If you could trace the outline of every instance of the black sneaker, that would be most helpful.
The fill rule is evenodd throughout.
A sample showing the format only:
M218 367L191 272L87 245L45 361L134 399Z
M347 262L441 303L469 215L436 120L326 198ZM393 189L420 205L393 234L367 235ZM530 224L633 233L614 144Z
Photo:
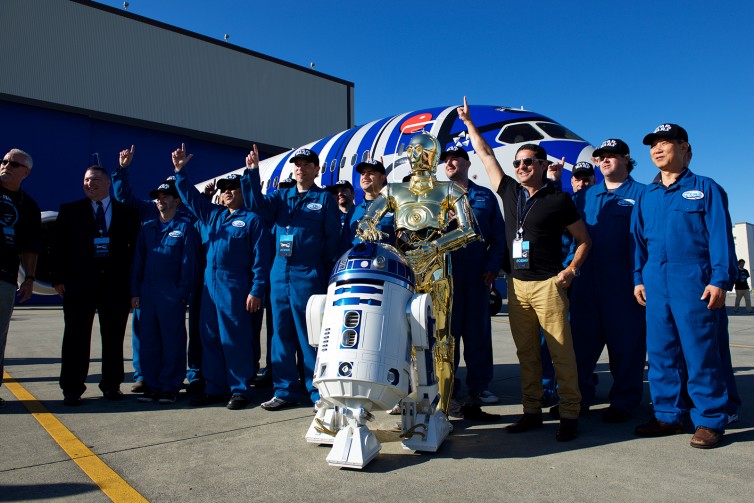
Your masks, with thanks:
M569 441L574 439L577 437L578 427L578 419L561 418L559 427L556 432L556 441Z
M191 406L206 406L214 404L219 403L225 402L226 398L221 396L203 393L192 398L189 402Z
M158 402L161 404L171 404L175 403L177 398L175 393L169 392L164 392L159 394L158 398Z
M510 433L520 433L528 431L532 429L538 428L543 425L543 415L540 413L524 413L522 417L518 421L507 426L504 428Z
M203 380L196 380L189 383L186 387L186 393L193 395L199 395L203 393L205 388L205 384Z
M114 389L116 390L107 390L103 392L103 397L108 400L113 401L120 401L124 400L125 396L119 389Z
M63 404L66 406L80 406L82 403L81 397L79 395L75 395L66 394L64 397Z
M608 423L614 424L623 423L627 421L632 417L630 413L618 407L611 405L606 409L605 409L602 415L602 421Z
M242 395L236 393L232 395L232 396L228 402L226 407L230 410L238 410L242 409L246 407L251 403L250 400Z

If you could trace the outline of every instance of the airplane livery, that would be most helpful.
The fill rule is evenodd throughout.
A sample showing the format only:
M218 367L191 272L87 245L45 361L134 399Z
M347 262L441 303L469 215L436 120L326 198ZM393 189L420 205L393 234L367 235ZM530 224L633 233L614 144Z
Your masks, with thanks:
M317 183L323 186L329 186L342 179L348 180L355 187L357 204L363 197L358 174L353 169L359 162L369 159L381 159L387 170L389 182L398 182L410 172L404 151L410 139L417 132L424 130L436 136L444 149L452 145L460 146L468 151L471 164L469 176L475 183L491 188L482 163L471 149L471 145L463 122L459 120L455 106L419 110L377 120L301 146L318 152L320 160L320 173ZM565 158L562 182L564 189L570 190L570 169L579 161L590 162L594 148L586 141L552 119L534 112L504 107L474 105L469 108L481 133L494 150L496 157L505 170L513 176L511 163L519 146L526 143L541 144L548 153L549 160L558 161ZM294 149L259 162L264 192L272 192L279 181L291 176L293 165L289 161ZM439 169L437 175L442 180L446 179L443 169ZM200 190L210 180L206 180L196 184ZM225 174L244 172L241 168Z

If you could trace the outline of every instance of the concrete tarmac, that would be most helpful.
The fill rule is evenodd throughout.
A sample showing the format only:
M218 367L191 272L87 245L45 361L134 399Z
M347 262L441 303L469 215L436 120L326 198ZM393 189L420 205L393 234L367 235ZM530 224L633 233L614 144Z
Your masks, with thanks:
M502 416L499 422L485 423L453 419L455 430L436 454L404 452L397 434L390 429L398 418L378 410L371 427L382 444L382 452L362 471L329 467L325 460L330 447L310 445L303 438L313 416L310 404L271 413L257 406L271 395L271 389L260 390L252 407L230 412L222 405L192 408L183 392L176 404L139 403L130 391L130 373L121 388L127 396L123 402L104 401L97 387L100 370L100 337L93 337L90 371L82 407L64 407L58 382L63 321L61 308L17 308L12 319L4 369L94 453L147 500L157 502L270 501L448 502L469 501L554 502L653 501L672 502L753 501L754 485L754 315L733 314L729 295L731 354L743 403L739 421L731 425L720 448L702 451L689 446L692 429L681 435L652 439L636 437L632 430L652 416L647 389L641 410L628 423L613 425L600 420L611 382L605 352L598 365L599 382L597 400L590 415L580 420L578 439L564 443L554 440L557 421L549 420L543 428L514 436L503 429L521 414L519 369L505 311L493 318L494 374L491 390L501 398L500 403L483 409ZM101 502L109 499L52 438L5 384L0 391L7 404L0 412L0 501L56 501ZM130 370L130 337L125 338L126 370Z

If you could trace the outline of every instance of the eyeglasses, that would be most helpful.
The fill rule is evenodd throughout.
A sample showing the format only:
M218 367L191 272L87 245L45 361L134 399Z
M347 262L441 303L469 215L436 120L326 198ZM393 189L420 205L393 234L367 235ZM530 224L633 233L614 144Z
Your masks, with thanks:
M523 162L523 165L528 167L530 166L535 162L541 162L541 160L540 159L532 158L523 158L525 159L520 159L514 160L512 164L515 169L518 169L521 165Z
M0 164L3 166L10 165L12 169L13 168L23 167L28 168L28 166L18 162L6 159L2 159L2 161L0 161Z

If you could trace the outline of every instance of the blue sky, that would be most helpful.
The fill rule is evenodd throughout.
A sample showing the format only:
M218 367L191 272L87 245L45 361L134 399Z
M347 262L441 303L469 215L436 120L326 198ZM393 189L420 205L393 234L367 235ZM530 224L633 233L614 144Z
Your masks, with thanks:
M224 34L230 34L230 43L304 66L314 62L317 70L355 83L355 117L357 125L418 108L459 104L466 94L471 104L520 106L552 117L596 145L613 136L627 141L638 164L633 177L647 184L657 172L641 139L663 122L676 122L688 130L694 153L691 170L713 178L729 193L731 220L754 222L754 166L745 147L754 142L754 3L747 0L714 3L699 0L633 1L519 1L499 0L492 2L446 1L425 2L299 1L254 2L245 0L129 0L130 12L222 40ZM123 1L101 1L120 9Z

